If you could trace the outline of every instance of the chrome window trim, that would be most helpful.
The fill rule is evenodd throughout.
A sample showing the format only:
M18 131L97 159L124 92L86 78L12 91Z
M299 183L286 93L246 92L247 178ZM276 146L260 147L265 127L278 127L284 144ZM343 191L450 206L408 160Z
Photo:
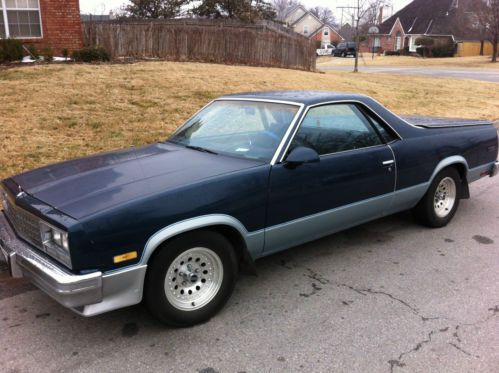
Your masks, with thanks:
M257 102L272 103L290 105L299 107L298 111L293 118L282 138L272 158L271 157L270 165L275 165L277 159L279 154L287 139L292 128L293 128L301 114L305 105L305 104L292 101L288 101L268 99L249 98L229 97L222 97L213 100L204 106L194 114L182 125L173 132L171 136L173 136L183 128L189 121L203 110L215 102L224 101L240 101Z
M327 101L307 106L307 107L298 124L295 128L292 135L289 139L288 143L284 151L281 155L278 163L283 162L286 154L296 134L308 112L311 109L320 106L336 104L358 104L362 105L367 108L379 118L381 122L387 126L395 133L399 140L403 139L401 135L381 116L369 105L359 100L336 100L332 101ZM351 149L346 151L358 150L359 149ZM341 152L337 152L335 153L329 153L332 154L337 154ZM388 145L386 142L382 145ZM393 140L391 143L397 140ZM379 146L378 144L373 146ZM366 149L364 148L358 148L361 149Z
M384 147L388 145L384 143L381 144L379 144L366 147L351 149L335 152L319 155L320 158L331 156L333 155L347 153L365 149L377 148L378 147Z

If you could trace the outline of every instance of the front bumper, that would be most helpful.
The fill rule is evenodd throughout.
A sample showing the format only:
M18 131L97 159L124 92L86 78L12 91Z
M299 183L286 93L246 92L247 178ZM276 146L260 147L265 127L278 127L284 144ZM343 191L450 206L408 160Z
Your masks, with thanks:
M499 174L499 161L496 161L492 167L491 174L490 172L490 177L493 177Z
M107 273L97 271L86 274L76 274L72 273L56 262L38 251L28 244L18 238L5 217L4 213L0 211L0 261L4 260L7 264L12 278L26 278L35 285L58 302L85 316L90 316L138 303L142 300L142 289L147 265L139 265Z

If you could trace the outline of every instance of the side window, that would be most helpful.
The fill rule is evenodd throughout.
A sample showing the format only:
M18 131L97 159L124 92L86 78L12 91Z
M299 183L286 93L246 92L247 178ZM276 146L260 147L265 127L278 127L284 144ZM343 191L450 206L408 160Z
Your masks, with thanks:
M397 137L392 131L387 129L372 115L364 111L364 113L369 119L376 129L380 135L386 143L389 143L397 139Z
M312 148L322 155L344 151L379 145L383 143L378 135L365 117L355 105L349 104L335 104L316 107L309 110L295 136L291 145L291 149L298 146L303 146Z

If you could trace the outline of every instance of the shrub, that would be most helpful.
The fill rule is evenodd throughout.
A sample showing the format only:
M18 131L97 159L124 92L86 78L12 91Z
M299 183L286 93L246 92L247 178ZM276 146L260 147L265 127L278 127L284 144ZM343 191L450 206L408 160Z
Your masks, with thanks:
M427 47L417 47L416 49L416 53L423 57L428 57L430 54L430 49Z
M400 55L407 56L411 55L410 51L409 50L409 46L405 46L403 49L399 50L400 54Z
M421 46L426 47L430 47L434 45L434 39L433 39L430 37L420 37L415 40L415 44Z
M385 51L385 55L388 56L400 56L400 51L396 50L398 51Z
M13 39L0 39L0 63L2 63L22 60L23 56L23 47L21 42L17 40Z
M449 44L447 45L440 46L436 47L433 47L431 51L432 53L432 57L453 57L455 53L455 48L453 44Z
M46 61L50 62L53 61L54 54L52 48L48 47L47 47L43 49L43 55Z
M63 48L61 51L63 57L66 59L69 57L69 52L67 48Z
M100 47L86 47L79 50L73 52L72 56L75 61L87 62L102 61L109 61L110 57L107 51Z

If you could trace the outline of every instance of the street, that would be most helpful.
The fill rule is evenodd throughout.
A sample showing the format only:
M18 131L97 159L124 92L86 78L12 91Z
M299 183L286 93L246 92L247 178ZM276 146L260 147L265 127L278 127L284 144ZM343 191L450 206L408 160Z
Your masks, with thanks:
M64 308L24 281L9 279L4 265L0 266L0 370L5 372L54 371L108 372L127 371L244 372L294 371L315 372L497 372L499 358L499 177L483 179L471 185L471 199L462 201L454 220L444 229L427 229L416 224L409 213L396 214L257 261L258 276L243 274L229 303L217 316L205 324L186 329L172 329L161 326L141 305L91 318L83 318Z
M394 67L368 66L363 66L362 59L359 59L359 71L367 73L376 73L399 74L418 75L436 77L441 77L465 79L469 79L482 81L499 83L499 70L488 69L461 68L463 69L456 68L432 67L425 66L423 67L408 67L398 66ZM324 71L330 70L341 71L352 71L353 67L353 58L352 61L352 66L322 65L318 65L317 69Z

